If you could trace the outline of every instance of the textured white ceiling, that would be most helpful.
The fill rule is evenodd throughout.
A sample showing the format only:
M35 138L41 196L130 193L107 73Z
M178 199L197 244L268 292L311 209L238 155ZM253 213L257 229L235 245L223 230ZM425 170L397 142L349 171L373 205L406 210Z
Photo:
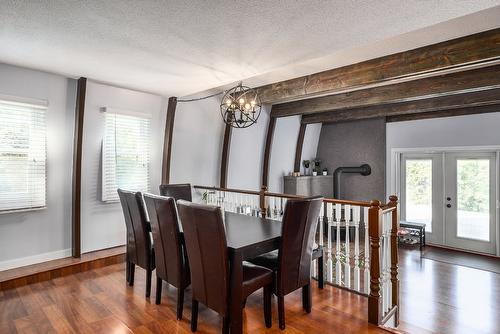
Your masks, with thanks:
M419 29L499 5L500 0L378 0L366 1L340 0L254 1L228 0L210 1L196 0L184 1L122 0L80 1L42 0L36 1L0 0L0 62L30 67L77 77L82 76L113 84L166 95L182 96L252 77L271 78L275 80L287 79L295 65L323 58L310 69L315 71L332 68L331 55L369 45ZM341 63L349 63L351 59L341 59Z

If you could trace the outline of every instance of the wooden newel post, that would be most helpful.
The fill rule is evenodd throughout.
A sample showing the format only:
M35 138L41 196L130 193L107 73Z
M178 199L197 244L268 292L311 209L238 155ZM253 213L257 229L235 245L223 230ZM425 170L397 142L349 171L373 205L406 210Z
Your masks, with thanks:
M398 202L398 196L393 195L388 198L390 199L389 206L397 208L392 212L392 216L391 237L390 236L391 244L391 273L392 295L392 307L397 306L397 309L395 315L395 325L398 326L399 324L399 316L400 312L399 307L399 289L398 266L398 237L397 235L399 227Z
M265 194L267 190L267 186L263 185L261 188L259 196L260 208L261 212L261 216L264 218L266 217L267 209L266 207Z
M382 303L380 292L381 287L380 280L380 246L381 228L380 224L381 220L381 214L380 201L376 200L372 200L369 210L368 219L369 228L370 250L371 254L370 259L370 291L368 299L368 321L373 324L379 325L381 321Z

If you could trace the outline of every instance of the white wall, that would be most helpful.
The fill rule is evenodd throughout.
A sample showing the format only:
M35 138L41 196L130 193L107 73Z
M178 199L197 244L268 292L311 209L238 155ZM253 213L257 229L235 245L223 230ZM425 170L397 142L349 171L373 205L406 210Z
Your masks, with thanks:
M233 129L231 143L229 158L228 175L228 187L232 188L252 190L260 190L261 185L263 156L266 134L269 121L269 107L265 106L262 111L257 123L245 129Z
M76 81L61 76L7 65L0 63L0 94L9 95L24 98L30 98L48 101L48 108L46 120L47 130L47 209L24 212L0 214L0 270L71 255L71 202L72 192L71 184L74 117L74 108L76 89Z
M161 169L163 145L163 137L166 114L166 100L159 96L100 84L89 81L87 85L84 126L82 161L82 202L81 206L82 216L81 227L82 253L116 246L125 244L126 229L120 203L105 203L100 200L101 190L101 147L104 131L104 113L99 110L103 107L108 107L150 114L152 127L152 144L150 178L151 192L158 193L158 186L161 181Z
M188 183L200 185L219 186L219 180L221 152L224 128L224 124L221 118L219 109L220 105L220 96L208 99L194 102L178 102L175 115L172 147L170 183Z
M265 140L269 119L270 106L267 106L263 111L256 125L243 129L233 129L229 165L228 187L252 190L259 190L262 182L262 168ZM283 176L289 174L293 171L296 145L300 122L300 116L277 118L272 147L269 170L269 191L283 192ZM302 154L303 159L315 158L321 128L320 124L307 125Z
M391 192L391 180L394 179L394 168L391 164L391 150L397 148L421 148L442 147L475 146L500 145L500 108L498 113L493 113L451 117L401 122L387 123L386 140L387 149L386 153L387 165L387 190Z

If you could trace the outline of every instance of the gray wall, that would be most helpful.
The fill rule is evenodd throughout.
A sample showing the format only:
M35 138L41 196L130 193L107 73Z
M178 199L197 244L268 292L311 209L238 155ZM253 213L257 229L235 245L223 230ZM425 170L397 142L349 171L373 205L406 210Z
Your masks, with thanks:
M358 166L364 163L368 163L372 169L372 174L368 176L362 176L358 174L344 174L342 178L340 198L352 200L367 200L377 199L385 201L385 152L386 130L385 119L373 119L359 121L325 124L322 127L318 146L317 157L322 160L322 168L327 167L330 174L337 168L348 166Z
M71 255L71 189L74 116L74 106L76 90L75 81L58 75L8 65L0 64L0 96L10 96L15 98L43 100L48 102L48 108L46 116L47 136L47 186L46 190L47 200L45 209L0 214L0 270L63 257Z

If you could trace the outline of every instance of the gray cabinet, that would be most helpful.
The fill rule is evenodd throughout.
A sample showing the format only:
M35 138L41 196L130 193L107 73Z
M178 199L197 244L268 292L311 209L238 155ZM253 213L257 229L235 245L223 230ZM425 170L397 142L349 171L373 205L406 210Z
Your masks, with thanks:
M317 176L301 176L297 177L291 176L284 176L284 193L289 194L299 195L306 196L315 196L319 195L323 196L327 198L333 198L333 175L319 175Z

